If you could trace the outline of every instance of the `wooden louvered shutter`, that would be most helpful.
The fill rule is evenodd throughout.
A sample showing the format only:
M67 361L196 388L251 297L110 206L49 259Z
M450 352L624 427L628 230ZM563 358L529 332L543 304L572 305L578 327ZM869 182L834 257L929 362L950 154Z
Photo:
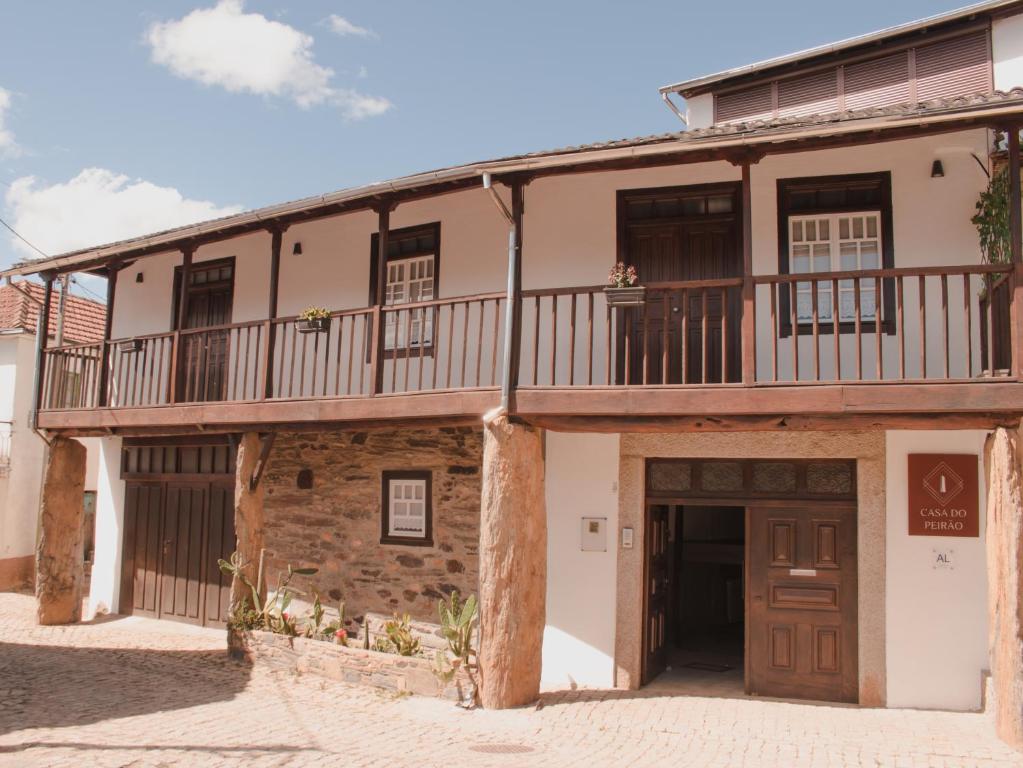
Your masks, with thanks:
M851 110L905 103L910 101L910 95L908 69L908 52L904 51L889 56L846 66L844 74L845 108Z
M715 99L715 121L719 123L746 121L771 118L774 112L773 105L772 84L768 83L759 86L726 94L717 95Z
M830 113L838 110L838 87L836 70L832 69L819 73L778 82L778 116L783 117Z
M916 95L918 101L988 92L993 88L991 59L987 31L981 31L920 47L916 51Z

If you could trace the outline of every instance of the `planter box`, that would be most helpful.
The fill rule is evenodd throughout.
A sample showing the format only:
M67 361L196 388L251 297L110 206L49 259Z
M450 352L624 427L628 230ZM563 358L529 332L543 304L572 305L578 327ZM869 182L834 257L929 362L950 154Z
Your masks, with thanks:
M631 286L622 288L612 287L605 287L604 291L606 299L608 305L614 307L641 306L645 303L645 286Z
M328 332L330 325L330 317L324 318L317 318L309 320L296 320L296 327L299 333L317 333Z
M442 698L459 702L471 688L463 673L446 686L434 676L432 651L429 657L408 657L299 637L293 637L257 630L242 632L229 631L229 648L232 656L248 661L257 667L296 674L312 674L341 682L364 685L380 689Z

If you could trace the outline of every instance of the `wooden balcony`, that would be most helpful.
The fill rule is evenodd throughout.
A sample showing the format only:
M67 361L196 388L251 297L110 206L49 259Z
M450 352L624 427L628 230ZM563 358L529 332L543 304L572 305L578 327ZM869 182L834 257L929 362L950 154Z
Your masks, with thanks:
M958 267L887 269L807 275L777 275L648 285L642 306L610 307L600 286L523 291L515 307L512 381L514 412L536 423L565 429L782 427L825 423L915 425L931 419L964 426L1002 422L1023 413L1014 294L1020 280L1010 265L972 265ZM279 424L473 421L500 401L506 333L506 295L497 293L334 312L321 330L309 331L294 316L45 349L40 392L39 427L87 434L235 428Z

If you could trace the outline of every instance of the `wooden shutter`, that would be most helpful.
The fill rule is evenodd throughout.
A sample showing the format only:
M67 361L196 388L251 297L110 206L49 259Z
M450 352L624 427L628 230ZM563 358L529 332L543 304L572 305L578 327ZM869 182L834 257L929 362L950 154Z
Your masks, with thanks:
M837 71L833 69L823 72L778 82L778 116L783 117L830 113L838 110L838 94Z
M908 68L908 51L903 51L896 54L873 60L845 66L844 84L846 108L852 110L871 107L877 107L910 102L910 94Z
M774 115L773 97L772 93L773 87L770 82L756 87L721 95L717 95L715 99L715 121L721 123L747 121L770 118Z
M916 49L916 75L917 101L925 101L938 98L989 92L993 88L990 49L986 29L977 32L924 46Z

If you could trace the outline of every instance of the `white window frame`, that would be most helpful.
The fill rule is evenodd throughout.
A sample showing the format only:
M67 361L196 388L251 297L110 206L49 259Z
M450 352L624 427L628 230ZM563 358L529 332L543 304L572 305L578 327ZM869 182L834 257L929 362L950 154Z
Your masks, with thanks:
M436 254L425 254L406 258L389 259L387 264L384 302L386 306L399 306L403 304L430 301L435 298L436 275ZM411 319L407 312L395 311L387 313L385 332L385 349L393 351L432 345L433 313L428 307L411 310Z
M428 495L430 491L429 483L425 478L391 477L387 479L387 515L386 536L390 538L428 540L429 524L428 520L430 501Z
M788 216L789 270L791 274L811 274L815 272L840 272L867 269L881 269L883 264L883 216L879 209L839 213L795 214ZM875 277L860 278L860 320L874 322L882 298L877 296ZM799 326L813 325L812 282L796 283L796 318ZM838 280L839 300L839 322L855 322L855 279ZM817 281L818 302L818 322L833 323L832 281L828 280ZM806 270L800 267L800 259L805 259Z

